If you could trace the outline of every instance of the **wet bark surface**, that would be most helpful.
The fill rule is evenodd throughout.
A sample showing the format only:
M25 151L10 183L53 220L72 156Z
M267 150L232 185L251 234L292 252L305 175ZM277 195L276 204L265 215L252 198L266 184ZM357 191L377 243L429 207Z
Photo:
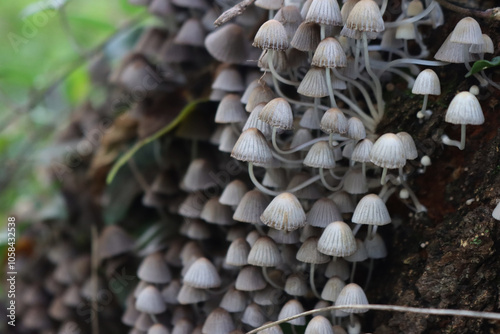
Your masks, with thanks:
M499 311L500 265L500 222L494 220L491 214L500 196L500 92L492 88L481 88L479 98L485 117L485 123L479 126L467 125L467 143L464 151L440 144L440 137L444 132L452 139L460 139L460 126L445 123L444 118L447 106L457 92L469 89L471 85L478 84L474 78L464 79L466 71L463 65L449 65L436 71L441 79L442 95L429 100L429 108L434 112L429 120L419 123L415 116L421 105L422 97L412 96L404 83L394 83L395 89L387 97L387 115L377 133L405 131L413 136L419 150L419 158L426 153L432 158L432 165L422 174L417 173L418 163L406 167L413 171L410 177L412 188L427 209L428 213L411 215L398 199L391 199L388 204L390 212L400 212L393 215L396 227L390 231L384 231L390 252L389 258L380 263L375 274L375 279L368 293L369 302L421 307L430 307L492 311ZM425 316L406 313L390 313L374 312L366 318L372 324L365 329L378 333L500 333L500 323L470 318ZM432 56L462 16L446 11L447 21L444 26L430 32L426 39ZM498 54L499 24L478 20L484 33L488 33L493 40ZM492 70L494 81L499 81L499 70Z

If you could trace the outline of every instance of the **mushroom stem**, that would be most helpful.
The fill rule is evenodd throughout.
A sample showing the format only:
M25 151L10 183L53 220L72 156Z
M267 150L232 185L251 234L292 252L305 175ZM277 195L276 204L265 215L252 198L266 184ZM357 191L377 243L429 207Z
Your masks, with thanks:
M319 175L321 179L323 185L329 190L334 192L339 190L341 189L343 185L344 179L342 179L337 187L331 187L326 181L324 174L324 170L323 168L319 168Z
M283 290L283 287L282 287L278 285L274 282L272 281L268 275L267 271L267 267L262 267L262 272L265 279L271 286L277 289Z
M464 151L466 139L466 124L461 124L461 140L459 149Z
M248 163L248 168L249 176L252 182L257 189L263 193L272 196L276 196L280 194L280 192L274 191L267 188L258 182L254 174L253 167L253 163L251 162Z
M149 314L151 318L154 323L159 323L158 319L157 318L154 314Z
M350 278L350 282L353 283L354 279L354 277L356 269L357 262L355 260L352 265L351 273Z
M273 61L274 50L269 49L267 55L268 65L274 78L275 78L279 81L285 84L293 86L299 86L300 82L295 82L282 77L277 72L274 66Z
M396 28L401 25L417 22L418 21L422 18L428 15L433 9L436 5L436 1L432 1L430 5L423 11L417 15L407 18L401 20L397 20L393 22L385 22L385 29L392 28Z
M328 137L326 136L315 138L307 142L289 149L285 151L280 149L278 146L277 141L277 132L278 128L274 127L273 126L272 137L272 142L273 146L278 153L283 154L291 154L313 145L318 142L323 141L329 140L334 141L332 140L339 141L344 141L349 139L341 136L339 136L333 137L333 134Z
M311 263L310 268L310 282L311 288L314 294L317 298L321 299L321 297L316 288L314 278L315 268L315 264L313 263Z
M423 115L427 107L428 101L428 94L425 94L424 97L421 110L422 111L420 111Z
M368 50L368 46L367 35L364 30L362 33L363 51L364 49L365 67L367 72L372 79L374 83L375 87L375 95L377 103L378 115L378 119L381 119L383 117L384 109L384 102L382 98L382 89L380 81L377 75L373 71L371 67L370 62Z
M325 68L326 76L326 81L329 94L331 107L333 107L337 108L337 106L334 95L332 85L331 75L330 70L329 68Z
M388 169L384 167L383 170L380 183L381 185L385 185L386 181L387 171Z

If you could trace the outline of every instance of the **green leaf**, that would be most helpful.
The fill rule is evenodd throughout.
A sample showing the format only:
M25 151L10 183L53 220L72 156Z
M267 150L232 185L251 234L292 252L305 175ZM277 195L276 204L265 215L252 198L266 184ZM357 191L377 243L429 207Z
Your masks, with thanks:
M498 66L500 65L500 56L497 56L490 61L484 60L480 60L475 62L472 67L470 71L464 76L466 77L470 77L470 76L479 72L485 69Z
M98 30L109 33L116 30L116 26L111 22L106 21L98 19L91 17L79 15L74 13L68 16L69 20L71 20L72 24L79 24L83 27Z
M148 137L143 139L138 142L124 154L122 155L114 165L108 175L106 180L108 184L110 184L121 167L140 149L145 145L153 141L170 132L178 125L188 116L197 109L199 105L206 101L203 100L197 100L190 103L185 107L174 120L158 131L152 135Z
M88 73L86 67L81 67L72 73L68 78L65 83L65 89L68 99L71 103L76 104L82 101L87 96L90 89L90 81Z

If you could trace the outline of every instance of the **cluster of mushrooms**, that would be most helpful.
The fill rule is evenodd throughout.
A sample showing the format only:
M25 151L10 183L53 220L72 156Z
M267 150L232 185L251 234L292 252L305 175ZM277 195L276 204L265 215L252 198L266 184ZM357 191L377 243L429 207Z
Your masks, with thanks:
M126 301L122 321L132 333L165 334L234 334L247 332L273 321L290 317L309 309L335 305L367 305L368 301L364 291L370 282L376 261L387 256L386 244L378 232L392 221L385 202L395 193L413 212L427 211L410 187L405 169L408 160L418 159L423 171L432 163L430 157L420 155L410 133L376 133L377 127L384 115L383 87L391 77L406 81L413 94L423 95L422 109L409 111L422 123L433 114L427 107L429 95L441 95L439 76L430 67L462 62L470 69L469 63L494 52L492 40L482 33L477 21L469 17L460 21L431 61L419 27L426 25L436 29L443 24L443 13L435 0L401 1L400 15L385 23L383 17L389 1L351 0L340 3L336 0L258 0L246 3L230 21L216 28L213 23L223 10L231 10L227 3L202 0L130 0L133 4L147 6L152 14L161 19L164 26L146 29L135 49L138 54L127 59L111 81L127 90L137 89L137 83L151 80L152 63L161 62L163 70L152 77L168 88L189 86L190 61L200 66L200 57L215 59L216 63L209 99L218 103L215 118L216 129L207 138L187 137L193 143L192 158L183 168L174 162L167 163L154 179L144 177L143 205L163 209L181 223L174 236L143 248L137 274L139 282ZM364 309L359 307L320 313L287 321L293 334L299 326L307 334L361 333ZM462 139L456 142L443 134L442 143L465 149L466 124L483 124L484 117L477 98L478 88L474 85L470 91L461 92L450 102L445 122L462 125ZM99 240L100 260L112 268L113 259L137 250L137 245L122 227L112 226L102 230ZM483 72L475 74L480 86L497 85ZM284 333L282 327L275 325L258 332L263 334ZM58 333L67 333L62 325Z

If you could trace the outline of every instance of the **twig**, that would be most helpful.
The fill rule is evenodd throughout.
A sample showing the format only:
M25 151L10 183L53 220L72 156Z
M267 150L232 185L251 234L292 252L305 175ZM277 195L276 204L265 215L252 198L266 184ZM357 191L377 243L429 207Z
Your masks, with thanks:
M489 19L500 20L500 7L491 8L483 11L466 8L461 7L450 3L446 0L434 0L442 6L452 11L469 16L473 16L485 19Z
M215 26L218 27L223 24L235 17L240 15L245 11L248 6L252 4L255 0L245 0L241 2L232 7L221 14L214 23Z
M296 315L272 322L247 332L246 334L253 334L288 321L315 313L329 311L348 309L366 309L386 311L406 312L413 313L432 315L458 316L496 320L500 320L500 313L475 311L447 309L423 308L411 307L392 305L385 305L370 304L366 305L350 305L332 306L310 310L310 311L303 312Z

